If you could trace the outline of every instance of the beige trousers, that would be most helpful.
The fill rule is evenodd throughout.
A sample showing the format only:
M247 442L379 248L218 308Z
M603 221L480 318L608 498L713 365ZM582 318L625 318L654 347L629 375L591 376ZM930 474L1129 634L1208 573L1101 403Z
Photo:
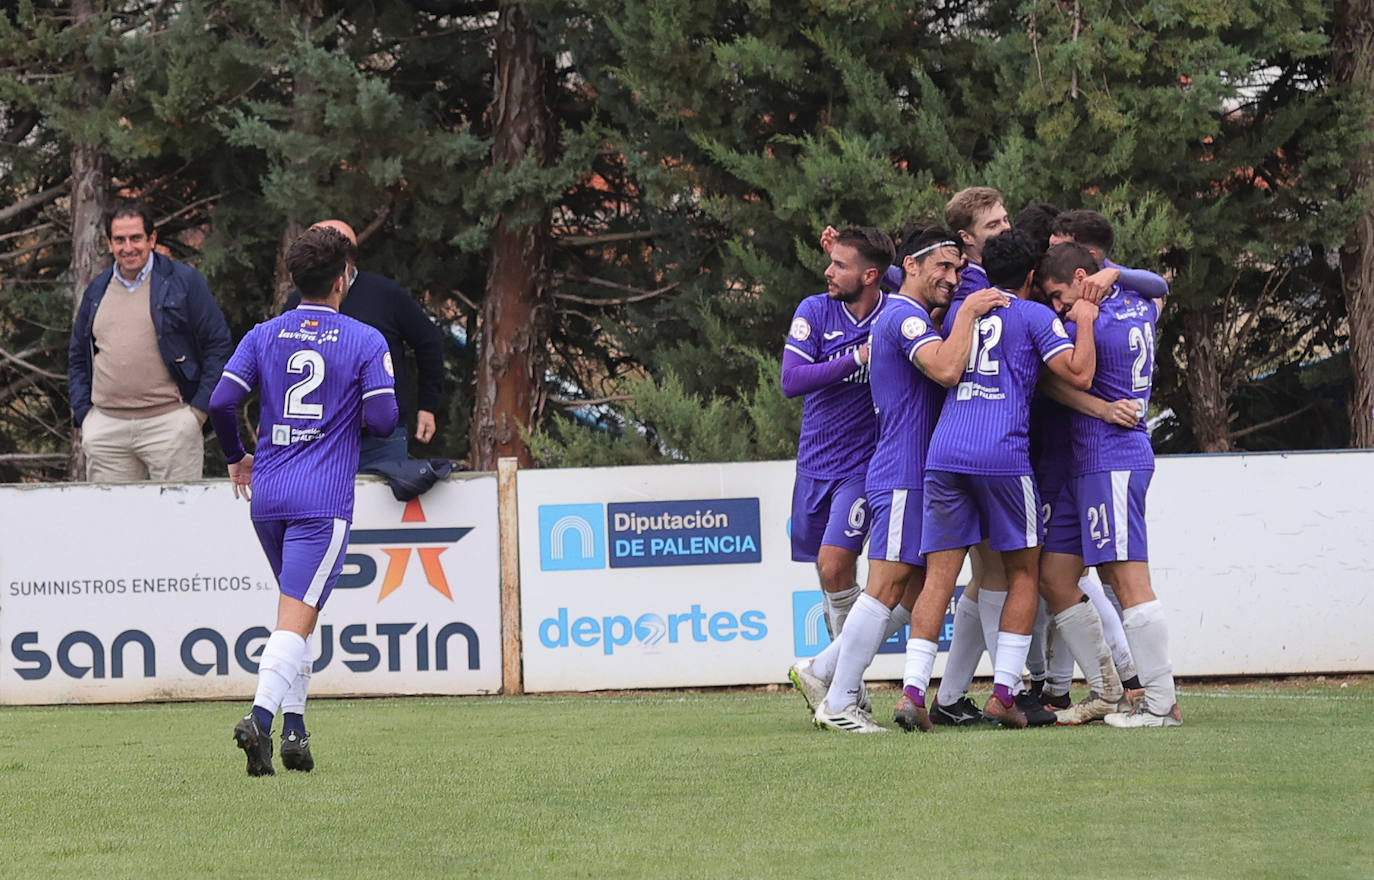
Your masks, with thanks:
M83 421L81 443L86 459L86 480L93 482L118 482L150 479L160 482L175 482L201 479L203 475L203 441L199 419L188 405L162 415L139 419L119 419L104 414L97 408L92 408Z

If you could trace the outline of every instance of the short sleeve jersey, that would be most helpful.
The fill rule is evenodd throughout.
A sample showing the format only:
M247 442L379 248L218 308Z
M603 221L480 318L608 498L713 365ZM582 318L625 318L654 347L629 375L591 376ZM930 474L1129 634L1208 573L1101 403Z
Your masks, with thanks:
M869 368L865 366L840 381L805 395L797 461L798 473L817 479L832 479L865 474L875 446L877 427L869 385ZM862 321L856 320L846 305L822 293L805 298L797 308L784 346L810 363L819 363L853 357L855 350L867 341L871 328L884 306L884 298Z
M978 319L969 362L958 384L948 390L927 458L927 469L986 475L1031 475L1029 451L1029 408L1043 363L1074 347L1062 323L1047 306L1012 296L1010 303Z
M1107 401L1130 399L1137 400L1142 413L1148 412L1155 360L1156 330L1158 311L1156 303L1117 286L1102 300L1094 327L1096 350L1096 368L1090 393ZM1147 425L1143 417L1133 428L1127 429L1075 412L1073 420L1074 476L1117 470L1154 470L1154 458Z
M873 327L870 354L870 383L878 425L877 445L867 474L866 487L869 492L900 488L917 489L922 487L928 446L945 394L945 389L926 376L914 363L915 353L921 348L941 338L925 308L914 300L902 295L891 295Z
M258 440L253 464L251 512L254 520L321 518L352 519L355 481L361 436L363 399L377 394L394 394L392 366L386 342L378 331L328 307L308 303L253 328L238 345L223 374L248 390L261 389Z
M943 335L948 337L959 308L967 297L972 293L992 287L982 266L974 262L968 262L961 271L958 284L952 298L951 304L947 309L943 320L942 329Z

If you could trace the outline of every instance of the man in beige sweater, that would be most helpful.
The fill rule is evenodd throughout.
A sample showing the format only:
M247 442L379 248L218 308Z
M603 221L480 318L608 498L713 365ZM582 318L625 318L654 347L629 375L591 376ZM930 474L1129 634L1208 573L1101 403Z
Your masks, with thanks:
M117 205L105 223L115 265L92 281L85 291L73 327L69 350L69 383L74 419L81 429L87 480L98 482L142 480L179 481L202 478L203 433L209 399L232 348L228 326L203 277L195 268L155 253L156 234L150 213L142 204L124 202Z

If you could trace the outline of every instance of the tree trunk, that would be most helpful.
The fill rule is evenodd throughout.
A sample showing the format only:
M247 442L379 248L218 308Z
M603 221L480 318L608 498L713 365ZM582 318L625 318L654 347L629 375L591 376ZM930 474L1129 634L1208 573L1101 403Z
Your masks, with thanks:
M1352 394L1349 402L1350 442L1353 447L1374 447L1374 206L1371 199L1371 187L1374 183L1374 142L1364 146L1351 160L1347 198L1357 199L1363 210L1340 253L1342 284L1348 312L1350 368L1352 376ZM1336 4L1333 20L1333 64L1336 81L1348 86L1355 97L1368 102L1374 93L1374 0L1343 0ZM1367 125L1374 128L1374 113Z
M74 315L89 284L108 264L108 251L104 244L104 215L107 211L108 173L107 161L98 144L78 142L73 145L71 160L72 185L71 206L72 254L70 268ZM75 79L75 106L83 115L94 111L107 90L102 75L87 62L78 68ZM79 428L72 427L68 476L72 480L85 479L85 464ZM76 0L72 5L73 27L89 30L96 13L94 0Z
M494 470L500 457L513 456L526 466L533 462L520 431L535 422L544 404L544 377L551 312L545 290L549 235L549 210L533 197L527 196L497 217L493 229L487 290L482 309L470 456L475 469ZM530 156L542 167L549 163L550 125L545 93L545 59L538 51L536 35L521 3L506 3L501 8L496 32L492 159L495 170L511 170ZM522 223L512 217L539 219Z
M1183 314L1183 329L1186 358L1185 385L1192 413L1192 429L1201 452L1229 452L1235 449L1230 427L1229 394L1230 388L1218 362L1215 309L1206 307L1188 308Z

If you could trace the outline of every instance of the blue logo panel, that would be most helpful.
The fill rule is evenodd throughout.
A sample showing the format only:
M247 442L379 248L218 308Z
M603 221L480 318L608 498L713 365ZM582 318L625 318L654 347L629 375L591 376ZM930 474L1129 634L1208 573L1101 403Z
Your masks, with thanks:
M541 571L600 569L606 567L606 545L603 504L570 504L566 505L540 505L539 512Z
M794 653L797 658L815 657L831 643L824 617L822 590L794 591L792 600L793 610Z
M761 546L759 500L754 498L615 503L607 504L606 518L612 568L761 563Z

